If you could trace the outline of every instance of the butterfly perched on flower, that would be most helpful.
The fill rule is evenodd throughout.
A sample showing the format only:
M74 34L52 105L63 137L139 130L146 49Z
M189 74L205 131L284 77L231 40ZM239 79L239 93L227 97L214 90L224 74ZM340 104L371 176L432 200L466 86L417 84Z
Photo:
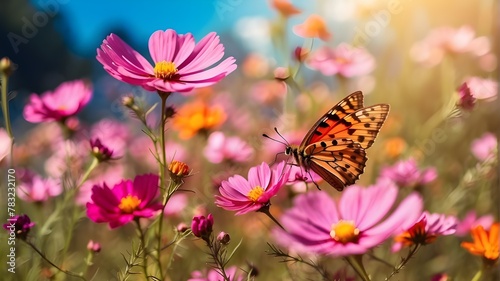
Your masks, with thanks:
M306 135L299 146L288 144L285 150L285 155L292 155L298 165L305 169L307 173L312 170L340 192L347 186L353 184L359 177L363 173L367 159L365 150L369 148L373 143L388 114L390 106L386 103L363 107L363 92L357 91L346 97L322 116L312 127Z

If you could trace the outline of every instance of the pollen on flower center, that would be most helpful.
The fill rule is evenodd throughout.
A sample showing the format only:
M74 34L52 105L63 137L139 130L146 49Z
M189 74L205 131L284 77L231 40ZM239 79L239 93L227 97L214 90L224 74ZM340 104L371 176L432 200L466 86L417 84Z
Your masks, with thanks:
M264 192L264 189L262 187L258 186L257 186L253 188L252 188L250 192L249 192L247 196L251 201L256 202Z
M342 243L352 242L356 241L358 237L360 232L358 228L353 224L355 223L351 221L347 221L341 220L337 223L332 225L330 233L330 236L335 240Z
M126 197L122 198L120 203L118 207L125 213L132 213L138 207L141 202L141 201L137 196L129 195Z
M154 68L154 74L156 78L165 79L169 79L173 77L177 72L178 70L173 62L161 61L157 63L156 64Z

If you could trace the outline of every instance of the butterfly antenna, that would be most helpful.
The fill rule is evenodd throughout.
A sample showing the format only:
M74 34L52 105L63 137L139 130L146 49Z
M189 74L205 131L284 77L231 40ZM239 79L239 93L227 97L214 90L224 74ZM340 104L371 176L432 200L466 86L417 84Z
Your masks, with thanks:
M278 130L275 126L274 128L274 131L278 134L283 141L282 144L283 142L286 146L290 146L290 144L288 142Z
M269 139L282 144L286 146L288 146L288 143L286 142L281 141L277 139L273 138L266 134L262 134L262 136Z

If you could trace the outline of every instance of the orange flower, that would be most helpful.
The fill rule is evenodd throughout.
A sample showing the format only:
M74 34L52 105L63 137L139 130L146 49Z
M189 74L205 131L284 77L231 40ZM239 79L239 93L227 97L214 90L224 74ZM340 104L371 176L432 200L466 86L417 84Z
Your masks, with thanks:
M330 33L327 29L326 24L322 17L318 15L313 14L306 19L304 23L294 26L293 29L294 33L301 37L308 38L319 38L324 41L328 41L331 37Z
M186 104L179 109L176 115L174 115L173 122L173 128L179 131L179 137L182 139L188 139L200 132L205 132L219 126L225 121L227 117L222 106L210 106L204 102L197 101L195 102Z
M461 246L467 250L472 254L481 256L488 262L495 263L499 259L500 251L499 247L500 241L500 221L492 225L489 231L484 230L483 226L479 225L471 230L471 235L473 239L473 242L462 242Z
M394 238L395 242L401 243L405 246L410 246L419 244L420 245L424 245L429 244L435 241L438 236L431 234L426 231L427 219L422 219L405 232L399 235Z
M301 12L301 10L300 10L287 0L271 0L271 6L281 14L282 16L287 17L293 16L293 15L302 13Z
M399 137L395 137L386 141L385 145L385 149L386 155L392 158L396 158L400 156L406 148L407 146L405 140Z

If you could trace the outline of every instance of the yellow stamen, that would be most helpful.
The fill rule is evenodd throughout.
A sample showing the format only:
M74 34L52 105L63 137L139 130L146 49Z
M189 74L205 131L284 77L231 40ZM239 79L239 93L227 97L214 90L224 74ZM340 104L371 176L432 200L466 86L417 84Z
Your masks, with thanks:
M347 221L341 220L337 223L332 225L330 235L333 239L341 243L354 242L356 241L358 237L360 232L358 228L353 224L355 223L351 221Z
M156 78L166 79L170 79L176 74L178 70L173 62L161 61L157 63L156 64L154 68L154 74Z
M258 186L257 186L253 188L252 188L250 192L249 192L247 196L251 201L256 202L264 192L264 189L262 187Z
M120 204L119 203L119 208L125 213L132 213L138 207L141 202L141 200L136 196L129 195L126 197L122 198Z

